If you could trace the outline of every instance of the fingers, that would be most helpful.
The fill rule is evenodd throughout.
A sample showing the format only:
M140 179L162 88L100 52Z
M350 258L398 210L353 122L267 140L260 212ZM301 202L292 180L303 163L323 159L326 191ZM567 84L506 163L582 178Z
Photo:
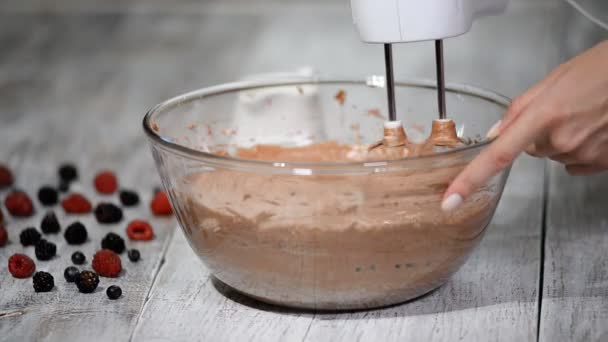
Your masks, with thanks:
M444 196L444 200L441 207L445 211L453 210L461 204L463 200L480 187L484 185L494 176L509 166L512 162L534 139L542 129L541 120L537 120L530 112L525 112L510 126L491 144L476 157L457 177L448 188Z
M575 176L584 176L596 174L606 170L604 167L596 165L570 164L572 165L566 165L565 167L568 174Z

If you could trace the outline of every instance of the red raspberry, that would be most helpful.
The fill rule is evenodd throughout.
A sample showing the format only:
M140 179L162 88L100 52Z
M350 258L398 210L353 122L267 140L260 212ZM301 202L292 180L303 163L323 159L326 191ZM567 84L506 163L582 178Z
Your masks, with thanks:
M114 278L118 276L122 269L121 260L119 256L114 252L108 249L102 249L96 253L93 259L92 264L93 269L101 276Z
M127 235L131 240L144 241L148 241L154 239L154 233L152 227L148 222L141 220L133 220L128 224L127 231Z
M76 193L70 195L61 202L61 204L64 209L66 213L70 213L81 214L90 213L92 210L92 205L83 195Z
M116 177L114 173L110 171L104 171L97 174L94 180L94 184L97 191L103 194L111 194L115 192L118 186L118 182Z
M0 247L1 247L5 246L8 240L8 236L7 232L5 228L1 223L0 226Z
M9 258L8 263L9 272L16 278L27 278L31 276L34 272L36 268L34 261L26 255L22 254L14 254Z
M5 166L4 165L0 165L0 189L8 187L12 185L13 183L13 177L11 171Z
M172 214L172 209L169 201L166 194L162 191L158 191L155 195L150 204L151 211L156 215L161 216L166 216Z
M21 217L25 217L33 215L33 205L31 200L27 194L21 191L15 191L10 193L9 193L5 199L5 205L8 211L14 216Z

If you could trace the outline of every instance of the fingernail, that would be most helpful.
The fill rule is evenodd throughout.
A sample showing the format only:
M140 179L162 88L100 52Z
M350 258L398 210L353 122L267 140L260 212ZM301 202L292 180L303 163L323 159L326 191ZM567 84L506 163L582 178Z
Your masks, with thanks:
M487 138L489 139L493 139L497 137L499 133L499 128L502 122L502 120L499 120L490 128L486 135Z
M463 201L463 197L459 194L455 193L450 195L442 201L441 206L442 211L447 212L453 211L461 205Z

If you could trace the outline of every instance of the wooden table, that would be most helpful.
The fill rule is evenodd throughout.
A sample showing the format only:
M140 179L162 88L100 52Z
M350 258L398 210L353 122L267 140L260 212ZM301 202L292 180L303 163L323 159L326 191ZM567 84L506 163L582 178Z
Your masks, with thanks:
M62 273L74 249L59 236L49 238L58 243L59 255L53 262L38 262L38 269L50 271L56 277L57 288L49 294L34 294L30 280L14 280L5 269L9 255L22 249L18 242L18 231L30 225L37 225L44 210L37 206L36 218L7 220L11 243L0 251L0 340L99 341L201 340L206 341L389 341L451 340L510 341L608 340L608 259L605 252L608 241L608 175L571 179L558 166L524 156L516 162L498 210L482 242L464 267L444 286L421 299L387 309L343 314L301 313L260 304L213 283L172 219L153 219L158 237L151 243L129 244L142 250L143 260L136 266L124 260L128 272L114 282L103 279L97 294L85 295L63 281ZM33 195L42 183L56 184L56 167L63 161L75 161L83 177L74 188L99 201L90 184L93 173L105 167L117 171L123 185L139 189L144 205L126 212L127 218L150 218L147 202L158 179L139 123L146 109L177 93L264 71L291 70L304 64L335 75L365 75L384 72L380 47L361 44L353 31L347 0L292 0L170 1L40 1L6 0L0 3L0 160L16 171L18 186ZM506 16L479 21L470 34L446 42L447 79L481 85L515 97L558 63L607 36L559 0L513 1ZM397 77L434 77L431 45L421 43L396 47ZM91 233L91 242L81 248L90 257L108 231L124 233L124 223L100 228L91 216L82 218ZM125 295L119 300L111 303L102 291L113 282L122 286ZM57 210L64 227L74 219Z

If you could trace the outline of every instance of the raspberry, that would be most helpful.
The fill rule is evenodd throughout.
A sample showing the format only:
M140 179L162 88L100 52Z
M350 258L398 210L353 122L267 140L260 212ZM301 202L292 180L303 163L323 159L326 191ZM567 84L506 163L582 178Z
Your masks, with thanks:
M18 278L27 278L31 276L34 272L36 268L34 261L26 255L22 254L14 254L9 258L8 263L8 267L9 271L13 277Z
M158 191L154 196L150 204L150 208L154 215L163 216L172 215L172 209L170 205L169 201L166 195L163 191Z
M79 251L77 251L73 253L71 257L72 262L77 265L81 265L85 263L86 259L85 255L81 252Z
M75 166L71 164L64 164L59 167L58 173L61 180L66 182L69 183L77 179L78 177L78 172Z
M14 180L11 171L5 166L0 164L0 189L6 188L11 186L13 184Z
M71 245L75 245L85 243L88 237L88 233L85 227L82 223L77 221L68 226L64 234L66 241Z
M138 195L136 192L128 190L121 190L119 195L121 203L123 206L128 207L134 206L138 204L140 200Z
M141 220L134 220L129 223L127 230L127 236L132 240L143 241L147 241L153 239L154 235L153 230L151 226L148 222Z
M122 269L121 259L114 251L107 249L102 249L96 253L93 259L92 264L93 269L101 276L114 278L119 276Z
M49 186L44 186L39 189L38 194L38 198L41 203L46 206L50 206L54 205L58 203L58 194L57 190Z
M97 287L99 283L99 279L98 275L94 272L90 271L83 271L75 278L75 282L80 292L85 293L90 293L94 292Z
M140 253L137 249L133 249L128 251L128 257L131 262L138 262L140 259Z
M42 239L36 244L35 249L35 254L37 259L43 261L47 261L51 259L56 255L56 251L57 249L55 244L44 239Z
M0 247L4 247L7 243L8 239L8 235L6 230L4 226L0 223Z
M94 185L97 191L103 194L111 194L115 192L118 186L118 182L116 177L114 173L110 171L104 171L97 174L94 180Z
M33 278L33 285L35 292L49 292L53 289L54 285L54 279L52 275L46 272L38 271L40 272L36 272Z
M110 203L99 203L95 209L95 217L99 223L108 223L106 224L116 223L122 220L123 216L122 209L115 205Z
M118 299L122 295L122 291L120 287L113 285L112 284L106 291L106 293L109 299L114 300Z
M101 245L102 249L108 249L113 251L116 253L121 254L125 249L125 243L123 238L118 235L114 233L108 233L103 239Z
M77 193L73 193L63 200L61 204L64 209L66 213L83 214L92 212L92 206L90 202L82 195Z
M79 272L78 268L77 268L73 266L68 266L64 271L64 277L67 282L71 283L75 282L75 280L79 275L80 272Z
M25 229L20 233L20 241L23 246L30 246L34 245L39 242L41 238L41 234L34 228L30 227Z
M13 216L20 217L27 217L33 215L33 204L31 200L28 195L24 192L20 191L14 191L9 193L5 199L5 205L7 209Z
M41 222L41 228L42 232L46 234L53 233L57 233L59 232L61 228L58 220L54 212L53 211L49 211L43 218Z

